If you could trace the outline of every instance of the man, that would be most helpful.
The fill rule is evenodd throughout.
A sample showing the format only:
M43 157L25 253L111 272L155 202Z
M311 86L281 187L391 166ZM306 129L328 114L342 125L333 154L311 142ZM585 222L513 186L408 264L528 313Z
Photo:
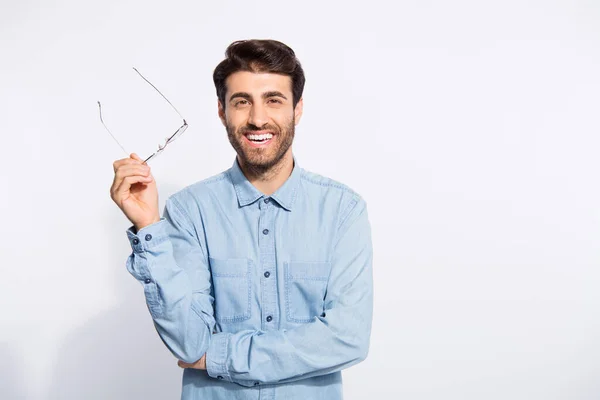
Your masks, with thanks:
M295 127L302 117L304 72L292 49L280 42L271 40L234 41L227 49L226 58L216 68L213 75L218 99L218 113L237 156L231 168L220 174L188 186L167 198L162 219L158 211L158 192L149 167L135 154L114 163L115 176L110 195L133 224L126 232L133 250L126 263L128 270L143 286L148 307L159 335L184 369L182 399L319 399L334 400L342 398L341 370L364 360L368 353L372 316L372 250L370 229L365 202L359 195L344 185L300 168L292 150Z

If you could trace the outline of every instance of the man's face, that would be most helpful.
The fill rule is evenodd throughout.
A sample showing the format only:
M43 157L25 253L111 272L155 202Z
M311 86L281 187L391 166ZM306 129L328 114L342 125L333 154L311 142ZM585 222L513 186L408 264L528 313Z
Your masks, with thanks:
M229 140L244 165L256 169L264 171L268 170L275 165L287 154L291 155L291 146L294 137L295 127L301 118L303 102L301 98L294 110L290 76L270 73L256 73L244 71L239 71L229 76L226 81L227 92L225 99L226 103L225 112L219 100L219 117L226 128Z

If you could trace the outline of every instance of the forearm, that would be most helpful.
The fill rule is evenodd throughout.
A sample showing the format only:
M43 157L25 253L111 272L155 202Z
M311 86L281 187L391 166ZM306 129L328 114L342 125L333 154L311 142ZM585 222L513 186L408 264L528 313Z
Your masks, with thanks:
M209 279L192 281L186 271L178 265L172 242L167 233L167 221L162 220L140 230L137 234L127 231L134 249L127 261L127 269L143 286L148 307L158 333L171 352L180 360L191 362L198 360L207 350L214 325L214 319L212 313Z
M347 368L365 359L369 349L370 324L366 319L360 333L356 329L351 333L337 330L331 327L327 318L319 317L313 322L292 330L283 331L242 331L234 333L219 333L214 335L206 357L208 374L216 378L220 377L247 386L252 386L257 382L261 384L283 383L331 373Z
M248 387L258 382L262 384L275 383L283 383L315 376L329 374L349 367L365 359L368 353L372 321L373 294L370 256L366 256L368 260L361 271L355 279L355 285L346 288L343 296L334 301L326 303L324 316L315 317L311 322L288 330L268 331L245 330L234 333L218 333L213 335L206 357L207 369L210 376L229 380Z

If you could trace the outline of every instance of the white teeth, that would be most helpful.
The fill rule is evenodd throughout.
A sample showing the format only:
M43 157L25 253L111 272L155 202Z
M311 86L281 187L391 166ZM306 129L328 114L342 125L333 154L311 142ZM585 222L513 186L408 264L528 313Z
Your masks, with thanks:
M273 136L272 134L268 133L264 134L258 135L251 134L247 135L248 139L253 140L267 140L272 138Z

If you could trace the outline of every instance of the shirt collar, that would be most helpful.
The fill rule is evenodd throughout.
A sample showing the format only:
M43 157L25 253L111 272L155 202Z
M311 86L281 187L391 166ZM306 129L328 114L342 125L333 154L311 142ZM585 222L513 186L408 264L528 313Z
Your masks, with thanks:
M236 157L229 172L237 197L239 206L242 207L253 203L265 195L250 183L243 173L239 165ZM292 209L300 181L301 171L295 156L293 156L294 166L291 174L281 187L274 193L270 197L276 201L284 208L289 211Z

